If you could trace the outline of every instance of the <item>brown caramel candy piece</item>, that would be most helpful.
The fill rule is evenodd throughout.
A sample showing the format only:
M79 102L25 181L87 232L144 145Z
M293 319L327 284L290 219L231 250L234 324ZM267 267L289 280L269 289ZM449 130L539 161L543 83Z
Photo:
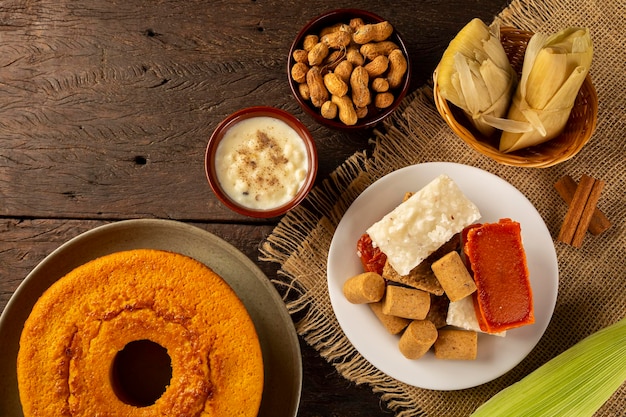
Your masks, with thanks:
M437 339L438 335L437 329L433 323L427 320L413 320L408 326L402 335L399 342L399 349L404 356L409 359L417 359L423 356L430 348Z
M475 360L477 356L477 333L472 331L453 329L439 329L437 339L434 343L434 349L435 357L439 359L468 360Z
M430 308L430 294L424 291L416 289L397 286L398 285L388 285L382 304L382 311L386 314L411 319L417 319L421 320L425 318Z
M436 277L443 288L450 301L457 301L471 294L476 290L476 286L470 274L464 264L460 256L456 251L452 251L433 263L431 267Z
M348 301L355 304L370 303L380 301L383 297L385 293L385 281L379 274L372 272L364 272L349 279L344 283L343 290L344 295Z

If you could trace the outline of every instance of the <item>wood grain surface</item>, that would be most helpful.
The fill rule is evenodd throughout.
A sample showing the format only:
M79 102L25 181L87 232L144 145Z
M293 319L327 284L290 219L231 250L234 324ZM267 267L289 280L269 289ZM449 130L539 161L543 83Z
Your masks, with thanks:
M258 261L258 247L279 219L255 220L230 212L213 195L204 176L204 151L211 132L224 117L239 109L255 105L270 105L289 111L304 121L316 140L320 161L318 182L324 179L353 152L369 149L372 131L346 132L327 129L317 124L298 107L287 84L287 53L295 35L304 24L317 15L331 9L353 7L369 10L390 20L405 39L413 66L413 90L428 82L443 51L456 32L474 16L489 22L509 3L504 0L457 0L345 1L185 1L9 0L0 2L0 310L33 266L67 240L104 223L133 218L163 218L189 222L213 233L239 248L271 278L276 275L276 265ZM347 382L312 349L303 344L304 381L299 416L386 416L393 415L371 388Z

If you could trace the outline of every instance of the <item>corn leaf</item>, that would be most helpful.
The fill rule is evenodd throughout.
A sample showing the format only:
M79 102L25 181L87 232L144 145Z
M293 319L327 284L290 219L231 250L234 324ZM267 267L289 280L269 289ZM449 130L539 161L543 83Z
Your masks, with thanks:
M598 331L554 358L518 382L501 391L477 409L470 417L495 417L504 416L527 417L548 416L591 417L626 380L626 317L616 323Z
M568 75L567 68L567 55L559 51L552 48L543 48L538 53L532 70L529 75L526 86L526 101L531 108L538 109L544 109L553 96L558 92ZM540 86L543 88L533 88L533 86Z

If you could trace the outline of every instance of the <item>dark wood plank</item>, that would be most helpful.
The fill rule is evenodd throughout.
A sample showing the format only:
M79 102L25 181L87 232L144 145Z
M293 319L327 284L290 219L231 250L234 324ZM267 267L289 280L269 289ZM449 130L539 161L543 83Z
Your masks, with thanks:
M320 180L355 150L367 148L368 131L352 134L319 127L295 105L287 84L286 60L289 47L300 26L317 14L334 6L332 2L229 1L217 2L75 2L44 0L33 5L22 0L5 4L0 11L0 79L2 83L0 114L0 214L22 217L119 219L129 217L161 217L192 220L243 220L217 203L204 178L203 157L207 139L219 121L232 112L249 105L270 105L284 108L302 118L317 139L320 155ZM503 0L479 2L457 1L397 2L394 7L379 2L356 2L345 4L367 8L390 19L407 40L414 66L414 88L428 80L447 42L470 17L479 16L489 20L504 4Z

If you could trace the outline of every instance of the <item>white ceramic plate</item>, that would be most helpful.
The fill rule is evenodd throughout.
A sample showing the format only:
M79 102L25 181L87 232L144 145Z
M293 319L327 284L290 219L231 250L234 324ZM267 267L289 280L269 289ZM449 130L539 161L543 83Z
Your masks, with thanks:
M301 352L295 329L283 301L269 280L257 266L236 248L214 235L196 227L176 221L145 219L122 221L102 226L86 232L65 243L47 257L27 276L11 298L0 318L0 416L23 416L17 388L16 360L22 327L34 304L42 293L54 282L76 267L98 257L118 251L142 248L160 249L184 254L206 264L216 272L232 287L244 304L254 323L260 340L265 368L265 386L259 413L259 417L296 417L300 398L302 378Z
M497 176L473 167L451 163L425 163L400 169L380 179L365 190L352 204L338 225L330 246L328 261L328 284L331 302L336 316L345 334L362 356L384 373L410 385L432 390L455 390L473 387L495 379L513 368L529 353L542 337L554 310L558 288L558 264L551 236L537 210L517 189ZM507 217L520 222L533 292L536 323L507 331L506 338L480 334L478 340L478 358L473 361L439 360L430 352L418 360L407 360L398 349L399 336L390 335L366 305L355 305L348 302L342 294L342 286L347 279L364 271L356 254L356 242L369 226L377 221L399 204L406 191L417 191L441 174L447 174L455 181L467 197L477 205L482 215L480 222L494 222Z

